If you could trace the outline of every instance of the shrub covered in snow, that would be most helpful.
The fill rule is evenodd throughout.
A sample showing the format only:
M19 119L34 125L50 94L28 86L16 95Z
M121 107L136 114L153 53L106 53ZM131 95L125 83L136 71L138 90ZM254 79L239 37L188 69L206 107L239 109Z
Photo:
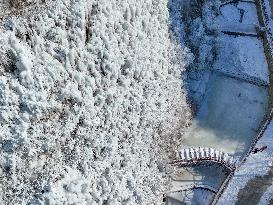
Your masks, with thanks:
M167 187L167 178L164 167L181 138L191 115L185 99L186 92L181 88L180 72L186 65L187 51L181 48L169 32L169 17L167 1L149 0L101 0L97 1L57 0L47 4L47 10L40 14L33 14L28 17L6 18L1 22L0 43L0 75L0 141L1 145L0 162L0 193L1 204L148 204L160 204L162 200L162 193Z
M177 5L177 1L183 2L181 9L173 8L173 10L182 18L179 20L185 24L182 30L184 33L182 42L185 42L185 45L191 48L195 58L193 62L189 67L190 69L197 70L202 70L211 69L216 57L218 48L217 36L219 32L218 26L215 18L219 15L219 9L220 1L200 0L171 0L173 4Z

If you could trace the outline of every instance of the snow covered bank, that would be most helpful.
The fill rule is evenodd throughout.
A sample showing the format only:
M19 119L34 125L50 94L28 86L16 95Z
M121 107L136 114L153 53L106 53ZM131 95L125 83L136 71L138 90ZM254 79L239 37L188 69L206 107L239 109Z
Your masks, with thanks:
M273 121L271 120L261 138L257 143L254 148L260 149L265 146L267 146L265 150L257 152L258 153L253 152L248 156L246 160L236 171L228 186L219 200L218 204L222 204L226 205L233 204L237 203L241 201L245 201L246 197L251 201L251 204L268 204L270 199L269 194L273 195L272 194L272 187L271 187L273 176L272 168L273 154L272 140L273 126Z
M181 89L180 73L187 63L188 53L181 48L169 32L169 15L166 1L148 0L128 0L120 1L110 0L90 1L58 0L53 3L49 3L46 11L41 14L35 14L28 17L8 18L2 21L0 35L1 59L0 74L0 115L1 151L0 155L1 175L0 182L1 204L155 204L161 204L162 191L166 189L164 167L165 162L180 140L191 116L185 97L186 92Z

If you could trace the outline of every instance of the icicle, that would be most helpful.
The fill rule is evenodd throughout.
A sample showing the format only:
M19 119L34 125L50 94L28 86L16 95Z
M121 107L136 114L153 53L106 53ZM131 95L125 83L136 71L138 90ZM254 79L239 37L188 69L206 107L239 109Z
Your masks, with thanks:
M228 161L228 162L231 166L233 163L233 158L231 156Z
M192 148L190 148L191 159L194 159L195 158L194 149Z
M194 158L195 159L199 158L198 157L198 154L195 147L193 148Z
M190 160L190 154L189 149L185 149L186 157L187 160Z
M215 158L218 162L220 157L220 152L217 150L215 150Z
M221 152L221 161L224 161L225 155L225 153L223 152Z
M222 161L222 157L223 153L221 150L219 153L219 156L218 161Z
M226 163L228 160L229 155L225 153L224 155L224 159L223 159Z
M205 153L205 157L209 157L209 148L204 148Z
M198 148L194 148L195 150L196 158L199 159L200 157L200 149Z
M215 158L214 154L215 152L216 151L212 148L210 148L210 156L211 158Z
M181 150L180 151L180 156L181 160L185 160L186 159L185 154L185 150L183 149Z
M203 148L199 147L201 158L205 158L205 153Z

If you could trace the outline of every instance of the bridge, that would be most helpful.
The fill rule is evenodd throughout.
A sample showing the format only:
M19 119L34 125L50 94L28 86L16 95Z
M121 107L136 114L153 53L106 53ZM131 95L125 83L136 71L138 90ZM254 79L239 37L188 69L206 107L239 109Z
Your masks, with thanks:
M219 151L213 148L203 147L190 147L192 148L187 148L179 150L179 159L171 163L173 164L182 167L191 166L199 164L201 162L210 162L219 164L223 166L231 171L235 170L236 167L232 157L231 157L227 154L221 151Z

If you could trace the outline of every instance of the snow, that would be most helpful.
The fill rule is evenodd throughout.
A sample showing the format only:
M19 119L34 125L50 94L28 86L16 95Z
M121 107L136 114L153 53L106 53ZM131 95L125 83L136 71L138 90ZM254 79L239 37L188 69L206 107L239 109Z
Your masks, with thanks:
M172 205L191 204L195 204L210 205L207 202L212 200L214 196L210 191L203 189L195 189L193 190L189 190L184 192L180 192L172 194L173 195L168 198L168 205Z
M187 71L187 78L189 94L191 98L196 116L186 133L186 137L181 147L193 147L191 146L213 147L219 150L224 151L219 153L219 158L230 160L231 164L233 160L223 153L233 154L236 160L240 160L247 152L259 129L261 123L267 113L269 74L267 62L264 52L263 42L257 36L256 28L259 25L255 4L248 2L233 2L223 6L218 10L217 4L210 0L210 3L192 3L189 7L185 7L183 12L187 14L191 11L195 11L183 19L186 26L187 35L186 44L190 46L196 58ZM196 178L187 177L184 181L180 179L180 185L190 183L194 183ZM231 198L226 193L226 197L222 201L224 205ZM223 180L228 176L217 176L217 180ZM233 199L231 204L235 204L236 198L232 194ZM200 176L207 177L207 173L200 173ZM194 198L190 194L188 198ZM204 184L208 181L204 180ZM237 189L234 185L233 189Z
M268 188L267 189L261 198L261 199L258 205L271 204L269 203L272 199L273 187L273 185L272 185Z
M260 149L261 147L268 146L263 151L255 153L251 152L249 155L236 171L234 176L229 183L223 194L219 200L218 204L236 204L245 199L244 195L248 196L248 200L252 200L252 203L263 205L261 204L268 204L272 203L272 160L273 160L272 156L273 150L272 146L272 142L273 122L270 116L268 120L269 123L265 131L261 137L255 145L254 149ZM269 5L269 1L258 1L258 6L263 10L261 14L264 21L265 27L265 36L269 42L269 50L272 46L272 38L271 34L272 26L272 20L271 9ZM272 51L267 52L272 54Z
M167 0L161 1L154 0L142 1L128 0L117 2L113 0L87 1L58 0L51 2L46 0L46 6L37 7L29 6L30 13L2 19L0 29L1 64L0 69L0 124L1 146L0 161L2 173L0 189L2 204L125 204L161 204L163 193L168 187L164 165L181 140L185 129L191 118L191 113L186 101L186 92L181 86L180 76L191 57L188 50L179 44L179 37L171 32Z
M186 133L186 137L182 146L201 146L212 147L230 154L242 155L248 148L251 141L255 136L260 123L266 113L267 103L267 89L243 82L217 74L213 74L210 79L205 97L195 119L193 119L193 123Z
M236 25L238 23L242 24L257 25L259 24L258 19L255 3L252 3L239 1L238 3L234 3L224 4L224 5L220 7L220 12L221 14L218 18L219 24L224 25L227 23L230 24L232 23Z
M264 151L256 153L252 153L248 156L246 161L238 168L236 170L234 176L229 183L229 184L220 199L218 203L227 205L230 204L234 204L238 199L238 195L239 191L245 187L248 182L256 177L261 177L267 174L272 166L273 156L272 136L273 130L273 121L271 121L266 130L261 138L257 143L255 147L260 148L266 145L268 147ZM268 194L272 194L272 188L269 188L262 198L264 201L268 200ZM259 203L262 204L262 201Z
M219 54L217 59L214 65L215 68L225 70L236 72L240 73L259 78L267 82L269 81L269 73L266 59L263 46L262 41L257 38L253 37L239 36L240 37L223 35L219 39ZM234 55L235 52L238 55Z

